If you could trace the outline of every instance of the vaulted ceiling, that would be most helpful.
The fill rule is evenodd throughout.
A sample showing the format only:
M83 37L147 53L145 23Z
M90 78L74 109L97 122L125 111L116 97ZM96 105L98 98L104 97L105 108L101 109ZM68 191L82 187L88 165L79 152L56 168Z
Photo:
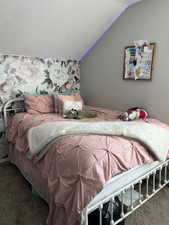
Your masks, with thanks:
M66 59L82 59L95 43L112 24L128 7L137 2L142 0L47 0L30 0L26 1L20 0L4 0L6 1L0 1L0 51L3 53L9 52L7 53L43 56L49 56Z

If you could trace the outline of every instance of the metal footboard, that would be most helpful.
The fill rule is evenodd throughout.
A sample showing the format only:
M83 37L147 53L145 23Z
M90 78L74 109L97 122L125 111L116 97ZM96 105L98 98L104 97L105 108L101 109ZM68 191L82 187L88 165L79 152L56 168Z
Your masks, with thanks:
M103 225L102 211L105 203L109 202L110 207L109 207L111 218L110 224L113 225L119 224L122 221L152 197L159 191L169 183L169 175L168 171L169 159L164 162L155 162L134 168L115 177L110 180L105 187L88 205L82 212L82 223L80 224L86 225L90 225L88 218L89 214L98 209L100 211L99 216L99 221L100 221L98 225ZM118 219L114 219L113 207L115 200L115 196L118 196L121 202L121 211Z

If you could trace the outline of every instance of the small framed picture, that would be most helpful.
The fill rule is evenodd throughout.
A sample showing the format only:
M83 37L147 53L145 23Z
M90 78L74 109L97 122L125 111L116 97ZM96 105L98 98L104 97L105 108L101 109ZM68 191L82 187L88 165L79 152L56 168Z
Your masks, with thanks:
M128 80L152 80L153 63L155 48L155 43L146 44L148 43L146 43L141 46L135 47L137 46L129 46L125 48L124 55L124 64L123 79Z

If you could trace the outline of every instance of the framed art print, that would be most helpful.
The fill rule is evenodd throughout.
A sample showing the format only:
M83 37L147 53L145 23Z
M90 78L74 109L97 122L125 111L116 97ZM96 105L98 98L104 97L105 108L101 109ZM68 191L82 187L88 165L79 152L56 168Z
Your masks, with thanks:
M128 80L152 80L153 61L155 48L155 43L149 43L145 41L144 43L142 40L141 45L138 40L138 44L139 43L137 46L137 41L135 45L126 47L124 53L124 64L123 79Z

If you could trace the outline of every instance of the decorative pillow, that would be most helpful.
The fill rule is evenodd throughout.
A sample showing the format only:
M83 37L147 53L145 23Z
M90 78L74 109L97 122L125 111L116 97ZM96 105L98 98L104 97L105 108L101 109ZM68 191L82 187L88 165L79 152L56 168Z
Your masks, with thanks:
M30 95L26 95L24 96L25 100L25 107L27 112L31 114L47 113L51 113L54 112L54 102L52 96L46 95L34 96Z
M74 110L81 111L83 107L83 101L79 93L73 93L75 94L67 95L55 95L54 99L55 105L55 111L58 112L59 112L59 114L63 115L69 111L73 109Z
M148 116L148 114L146 110L142 108L136 107L132 108L130 108L125 112L124 112L118 117L122 120L125 121L129 121L137 119L146 119Z

